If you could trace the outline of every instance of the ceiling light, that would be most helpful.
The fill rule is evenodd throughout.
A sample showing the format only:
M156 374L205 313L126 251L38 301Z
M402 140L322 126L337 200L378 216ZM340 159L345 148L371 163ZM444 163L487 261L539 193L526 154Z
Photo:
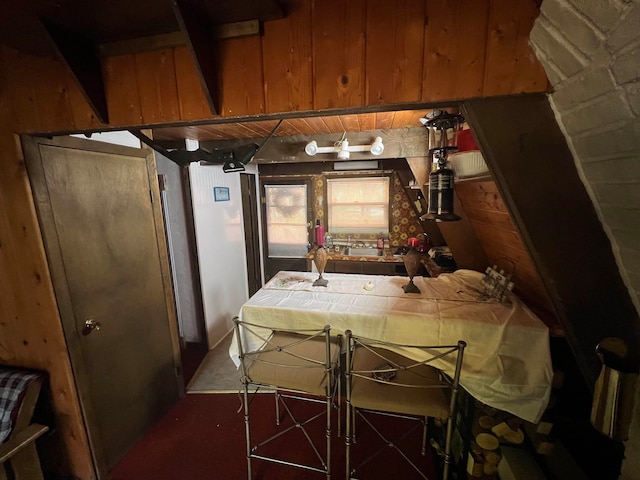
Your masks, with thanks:
M319 153L337 153L337 158L341 160L349 160L351 152L369 152L373 155L378 156L382 154L384 150L384 146L381 137L376 137L371 145L349 145L348 139L343 139L332 146L326 147L318 147L317 142L314 140L308 143L305 147L306 155L313 156Z
M338 159L344 160L348 160L350 157L350 153L348 140L345 139L345 140L341 142L340 146L340 150L339 150L337 155Z
M228 161L223 164L223 172L225 173L240 172L245 171L245 165L240 162Z
M380 137L376 137L373 144L372 144L370 149L371 153L372 154L377 156L382 154L384 150L384 146L382 142L382 138Z
M317 153L318 153L318 148L317 143L315 140L310 142L305 146L305 151L308 155L313 156Z

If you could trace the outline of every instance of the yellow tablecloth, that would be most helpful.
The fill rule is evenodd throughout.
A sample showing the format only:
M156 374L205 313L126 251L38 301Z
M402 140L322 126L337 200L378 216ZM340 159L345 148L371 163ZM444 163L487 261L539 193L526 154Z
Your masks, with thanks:
M312 285L318 274L307 272L280 272L242 306L239 316L246 321L292 328L320 327L329 324L334 334L343 333L349 329L356 335L379 340L412 345L455 344L459 339L467 342L460 382L471 395L490 406L509 412L531 422L537 422L546 408L550 395L552 376L548 329L515 295L509 294L506 302L500 303L496 300L480 301L481 273L468 270L459 270L451 274L443 274L436 278L419 277L413 280L422 293L406 295L401 287L409 281L407 277L342 274L323 274L329 282L327 287L316 287ZM249 351L260 348L262 343L257 337L245 336L244 343ZM232 342L229 353L235 364L239 363L236 343ZM453 372L453 364L443 363L435 365L446 372ZM419 358L417 350L405 349L401 353Z

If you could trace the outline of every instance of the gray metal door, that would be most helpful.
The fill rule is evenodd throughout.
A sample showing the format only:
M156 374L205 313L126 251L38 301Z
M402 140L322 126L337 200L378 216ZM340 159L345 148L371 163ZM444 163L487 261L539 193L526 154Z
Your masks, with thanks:
M179 397L181 389L178 337L167 260L155 166L151 152L72 138L53 140L25 139L25 151L63 325L85 416L86 425L98 474L102 479L140 437Z

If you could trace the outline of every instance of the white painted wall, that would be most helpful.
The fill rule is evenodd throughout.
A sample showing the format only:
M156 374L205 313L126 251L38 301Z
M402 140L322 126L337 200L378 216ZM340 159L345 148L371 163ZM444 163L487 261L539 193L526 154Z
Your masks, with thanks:
M87 139L120 145L129 146L135 148L141 148L141 144L140 140L128 131L112 131L108 132L97 132L88 137L83 134L71 134L72 137Z
M193 163L189 165L194 216L207 338L209 349L214 346L232 329L232 318L237 315L242 304L248 299L247 274L242 206L239 173L224 173L221 165L206 166ZM214 202L214 187L229 187L230 201ZM247 165L247 172L258 174L256 165Z
M181 334L186 342L201 343L206 342L204 336L202 306L200 301L199 288L197 280L198 268L196 262L195 247L192 242L185 214L184 196L181 172L182 168L158 152L155 152L156 163L158 173L166 175L166 182L164 195L165 209L165 223L168 227L166 231L172 270L176 309Z

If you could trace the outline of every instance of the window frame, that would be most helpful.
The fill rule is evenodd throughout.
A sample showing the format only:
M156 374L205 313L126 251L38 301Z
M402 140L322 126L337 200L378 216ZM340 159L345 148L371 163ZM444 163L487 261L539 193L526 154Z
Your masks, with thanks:
M377 172L368 171L360 173L356 172L351 172L347 174L331 173L326 174L323 190L324 199L323 204L324 224L325 230L332 234L329 227L329 205L328 186L330 180L343 179L355 179L380 178L382 177L387 178L388 184L387 215L387 232L383 234L387 236L391 233L392 228L391 215L392 217L393 182L393 175L389 172ZM369 232L367 233L360 233L360 235L369 236L374 236L381 232ZM358 234L358 232L351 232L354 234ZM344 235L341 232L337 235Z

